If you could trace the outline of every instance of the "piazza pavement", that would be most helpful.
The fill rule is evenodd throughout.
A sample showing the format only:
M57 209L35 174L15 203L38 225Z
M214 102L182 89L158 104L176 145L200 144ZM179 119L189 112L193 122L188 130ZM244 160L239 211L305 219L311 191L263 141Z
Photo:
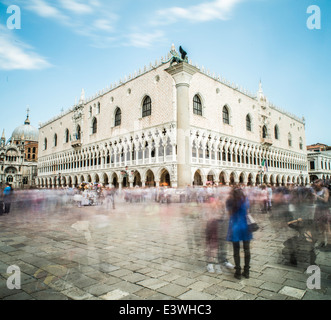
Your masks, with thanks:
M307 280L309 276L306 272L307 265L292 266L288 264L282 253L284 241L296 233L292 229L276 226L269 217L274 213L263 214L258 211L252 213L260 227L251 244L251 270L249 279L238 280L233 277L233 270L224 269L222 274L206 272L205 249L203 243L203 219L197 219L208 209L206 204L183 203L160 204L155 202L139 203L127 203L117 200L115 209L107 209L105 205L80 207L73 205L66 207L55 205L51 208L32 208L23 210L13 204L11 214L0 216L0 300L187 300L329 300L331 296L331 251L327 247L318 251L316 263L321 269L321 289L308 289ZM20 289L8 289L7 280L10 275L7 268L13 265L19 266L21 283ZM231 244L228 248L228 260L233 263Z

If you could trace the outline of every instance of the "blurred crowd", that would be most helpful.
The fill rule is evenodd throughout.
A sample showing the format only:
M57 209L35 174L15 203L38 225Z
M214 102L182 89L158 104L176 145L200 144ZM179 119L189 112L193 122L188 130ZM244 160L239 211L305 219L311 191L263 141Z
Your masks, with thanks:
M239 242L242 241L247 264L250 258L249 242L253 237L246 222L246 215L265 215L276 233L283 228L297 232L285 241L283 254L293 264L297 264L301 252L303 256L309 257L309 263L314 263L316 258L316 248L328 246L328 238L330 234L330 223L331 219L329 190L331 185L322 180L318 180L307 186L292 185L275 187L270 185L250 186L241 185L233 186L216 185L200 186L188 186L184 189L165 187L144 188L140 187L117 189L112 186L103 186L99 184L83 183L76 188L71 187L52 189L12 190L8 184L5 190L1 190L0 203L0 215L9 214L14 208L16 211L59 212L63 209L67 211L70 207L99 206L107 210L116 210L117 205L135 203L152 203L163 206L173 203L184 203L181 209L186 222L188 247L194 254L194 248L204 248L208 264L207 268L209 272L221 272L221 264L227 268L235 268L227 259L227 243L232 241L235 262L239 255ZM248 276L248 265L244 275Z

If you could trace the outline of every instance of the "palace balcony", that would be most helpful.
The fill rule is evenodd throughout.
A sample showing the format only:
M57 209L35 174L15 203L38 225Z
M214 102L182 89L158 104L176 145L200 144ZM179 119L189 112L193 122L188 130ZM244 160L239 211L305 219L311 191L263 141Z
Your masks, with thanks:
M80 148L82 145L82 143L80 139L78 140L76 140L71 142L71 146L74 148Z
M268 138L262 138L261 141L262 145L269 146L271 146L273 144L272 139Z

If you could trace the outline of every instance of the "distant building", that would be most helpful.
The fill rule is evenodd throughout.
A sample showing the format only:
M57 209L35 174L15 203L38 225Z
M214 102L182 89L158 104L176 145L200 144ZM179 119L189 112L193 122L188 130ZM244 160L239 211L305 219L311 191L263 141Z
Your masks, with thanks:
M307 151L326 151L331 150L331 146L326 145L321 143L316 143L318 144L315 144L307 146Z
M310 181L311 183L318 179L321 179L325 181L329 181L331 177L331 146L326 145L324 144L319 143L307 146L308 155L307 153L308 163L308 170Z
M8 182L16 189L25 188L29 188L35 185L35 181L37 174L38 148L38 129L37 129L30 125L29 114L27 117L23 125L16 127L7 143L4 130L0 140L0 186L3 187Z
M291 114L278 108L268 101L263 92L261 82L257 93L253 94L213 73L188 61L181 61L173 45L168 56L124 78L90 98L86 98L83 91L78 103L40 126L39 135L38 177L35 183L41 187L76 186L83 182L111 184L117 187L150 186L168 185L174 187L185 187L189 185L206 185L210 183L257 185L261 183L280 185L308 183L307 156L304 119Z

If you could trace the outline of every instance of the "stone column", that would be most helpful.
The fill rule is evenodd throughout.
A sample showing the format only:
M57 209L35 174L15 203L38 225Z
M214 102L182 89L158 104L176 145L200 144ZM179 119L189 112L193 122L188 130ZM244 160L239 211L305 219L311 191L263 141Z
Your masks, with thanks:
M135 164L138 165L139 161L139 146L136 150Z
M152 153L152 147L150 146L148 146L148 164L151 164L152 162L151 157L152 159L151 151Z
M176 160L176 146L172 141L172 161L175 162ZM190 163L190 159L189 162L187 163Z
M207 184L207 176L205 175L203 175L201 176L203 185L204 186L208 185Z
M199 71L197 68L192 66L185 62L181 62L165 70L174 78L176 86L177 98L177 155L178 177L177 184L179 188L192 184L191 177L191 171L190 154L191 150L190 133L190 117L192 110L189 95L189 88L192 77L195 73Z
M117 150L114 149L114 168L118 167L117 166Z
M142 164L145 164L145 147L143 147L142 150Z
M159 146L156 146L155 149L155 163L159 163Z
M167 144L166 143L164 144L163 142L162 146L163 144L163 162L166 163L166 148Z
M202 146L202 163L205 164L206 164L206 148L203 144Z

